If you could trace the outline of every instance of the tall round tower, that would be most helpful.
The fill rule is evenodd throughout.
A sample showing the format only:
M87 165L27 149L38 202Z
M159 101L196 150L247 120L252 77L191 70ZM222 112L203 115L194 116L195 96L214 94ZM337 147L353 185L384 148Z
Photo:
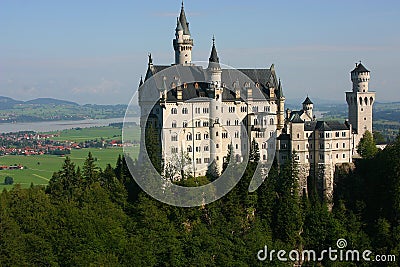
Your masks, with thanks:
M175 64L191 64L192 59L192 55L193 39L191 39L189 28L189 24L187 21L184 9L183 1L182 3L181 12L179 17L177 19L177 25L175 31L175 39L173 39L173 45L175 53Z
M370 78L370 71L365 68L361 63L356 63L355 69L351 71L352 91L350 92L346 92L346 99L348 106L348 118L353 130L355 134L354 138L353 147L356 148L360 139L367 130L372 133L372 117L373 105L375 101L375 92L371 92L368 87Z

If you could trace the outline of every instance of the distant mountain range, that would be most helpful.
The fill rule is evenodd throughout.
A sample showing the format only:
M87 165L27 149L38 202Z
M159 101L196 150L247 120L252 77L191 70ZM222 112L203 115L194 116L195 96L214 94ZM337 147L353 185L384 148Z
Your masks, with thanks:
M26 101L16 100L12 98L8 97L0 96L0 109L6 109L13 108L15 104L16 105L22 104L43 105L68 105L79 106L79 104L71 101L68 101L51 98L39 98L31 100Z

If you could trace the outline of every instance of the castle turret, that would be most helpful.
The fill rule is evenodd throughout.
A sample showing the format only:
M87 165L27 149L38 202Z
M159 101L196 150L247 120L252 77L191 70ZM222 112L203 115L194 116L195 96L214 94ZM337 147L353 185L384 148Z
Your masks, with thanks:
M302 104L303 108L303 110L312 120L313 118L313 103L308 96L307 96L305 100Z
M193 41L190 34L189 28L189 24L187 21L184 9L183 1L182 3L181 12L179 17L177 19L177 25L175 31L175 39L173 39L173 45L175 52L175 64L191 64L192 59L191 52L192 54Z
M213 36L213 43L209 60L209 62L207 70L208 76L208 80L207 82L211 84L214 88L218 90L221 85L221 77L222 71L219 62L219 57L218 57L216 48L215 43L215 39Z

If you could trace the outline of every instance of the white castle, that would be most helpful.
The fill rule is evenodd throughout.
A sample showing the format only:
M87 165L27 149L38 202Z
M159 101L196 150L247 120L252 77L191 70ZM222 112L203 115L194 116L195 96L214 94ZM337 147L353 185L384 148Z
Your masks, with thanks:
M207 69L192 63L192 50L194 43L191 36L183 4L178 18L173 43L175 54L175 63L171 65L155 65L150 54L144 83L140 80L139 95L139 103L141 111L141 147L139 159L145 148L144 144L146 128L153 127L161 145L161 158L168 163L180 153L185 153L190 159L191 174L195 176L204 176L211 162L215 162L218 170L221 171L229 149L236 163L245 160L243 155L248 152L250 141L255 140L259 146L260 162L271 161L272 154L280 165L294 154L300 166L299 184L303 192L308 192L310 186L316 186L329 200L332 196L335 165L346 163L351 163L359 140L366 130L372 132L372 108L375 98L375 92L368 92L369 72L360 62L351 73L353 88L351 92L345 92L349 110L349 120L344 122L316 120L313 114L313 104L308 96L303 103L303 109L298 111L284 110L285 99L280 81L277 77L273 64L270 68L260 69L241 69L235 70L249 79L239 79L233 70L221 68L214 37ZM174 75L163 74L172 66L181 68L197 75L198 82L185 82L178 72ZM145 82L161 73L163 81L162 86L146 87ZM157 101L153 103L145 98L149 93L157 96Z

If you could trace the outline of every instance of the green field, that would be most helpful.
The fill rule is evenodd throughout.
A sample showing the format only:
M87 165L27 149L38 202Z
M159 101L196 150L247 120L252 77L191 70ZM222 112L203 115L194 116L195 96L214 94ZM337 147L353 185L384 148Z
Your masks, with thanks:
M3 184L5 176L10 176L14 178L14 184L21 184L22 187L29 187L31 183L38 185L46 185L54 172L59 171L65 158L53 155L23 156L14 156L8 155L6 156L0 157L0 165L9 165L20 164L26 167L26 169L20 170L0 170L0 191L4 188L10 189L13 185L5 185ZM109 148L105 149L93 148L88 149L72 150L69 156L77 166L82 166L85 159L90 150L92 153L94 158L97 158L97 165L103 169L107 164L111 164L114 167L119 154L123 154L122 148ZM135 154L133 157L137 157L137 154ZM137 153L139 150L137 146Z

